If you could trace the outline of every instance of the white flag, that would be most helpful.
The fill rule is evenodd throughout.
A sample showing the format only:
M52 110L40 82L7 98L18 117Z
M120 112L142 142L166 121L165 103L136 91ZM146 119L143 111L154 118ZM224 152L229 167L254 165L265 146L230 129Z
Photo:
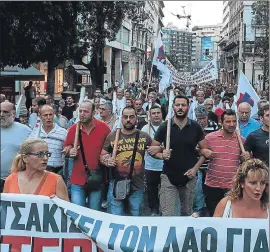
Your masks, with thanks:
M236 93L237 107L240 103L244 102L248 102L251 106L251 116L257 113L258 111L258 109L257 104L260 99L256 92L251 85L246 77L242 71L240 73L238 85L237 94Z

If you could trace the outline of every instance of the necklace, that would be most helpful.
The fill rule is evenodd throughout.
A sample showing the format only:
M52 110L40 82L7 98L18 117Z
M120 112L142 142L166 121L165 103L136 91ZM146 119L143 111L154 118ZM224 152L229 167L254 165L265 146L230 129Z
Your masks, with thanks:
M102 121L106 122L104 123L110 124L112 122L113 118L113 115L110 120L107 122L103 120Z

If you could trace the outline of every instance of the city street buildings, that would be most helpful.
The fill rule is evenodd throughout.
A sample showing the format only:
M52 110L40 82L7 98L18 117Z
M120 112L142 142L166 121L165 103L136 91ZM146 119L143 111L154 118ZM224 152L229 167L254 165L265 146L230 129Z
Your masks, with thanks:
M192 72L194 72L198 71L210 62L211 60L216 59L217 61L217 65L219 68L219 57L220 51L219 53L218 41L220 40L220 36L222 27L221 23L216 25L198 26L194 26L192 29Z
M162 39L165 47L166 54L172 62L171 63L175 66L177 70L186 72L190 72L191 70L192 38L192 32L182 29L178 29L170 24L166 27L167 28L162 29L163 35Z
M222 76L223 83L227 82L232 83L237 83L239 70L242 70L253 85L261 87L261 77L263 73L262 65L263 59L258 55L254 49L254 42L263 36L262 30L257 28L254 21L254 16L252 13L252 5L254 1L224 1L223 4L224 9L223 14L223 25L221 39L219 42L219 46L221 50L220 61L220 66L223 72Z

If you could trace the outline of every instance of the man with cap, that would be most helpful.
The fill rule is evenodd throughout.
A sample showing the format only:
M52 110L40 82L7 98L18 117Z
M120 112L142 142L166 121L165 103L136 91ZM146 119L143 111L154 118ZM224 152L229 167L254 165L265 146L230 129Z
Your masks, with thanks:
M195 195L193 205L193 212L192 216L194 217L198 217L204 215L203 210L205 206L205 199L203 191L203 187L205 179L206 173L206 171L208 167L209 159L206 159L202 165L200 167L197 173L197 182L195 191ZM209 114L205 106L200 105L202 106L198 106L195 110L196 119L198 123L199 123L203 130L205 135L218 130L220 127L218 124L213 121L209 120ZM198 154L198 159L199 157L199 152Z

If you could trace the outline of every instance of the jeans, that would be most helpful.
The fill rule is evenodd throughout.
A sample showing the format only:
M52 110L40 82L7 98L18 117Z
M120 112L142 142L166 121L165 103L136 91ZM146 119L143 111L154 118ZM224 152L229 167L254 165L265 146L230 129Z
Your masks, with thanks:
M115 200L113 194L113 187L114 181L110 181L107 199L108 199L108 213L122 216L124 215L124 211L125 203L128 203L128 209L131 215L134 216L138 216L142 215L143 204L144 200L144 190L141 190L131 191L130 195L124 200Z
M197 181L196 186L194 199L193 206L193 212L199 212L205 205L205 199L202 186L203 176L202 172L199 170L197 173Z
M88 196L88 206L90 209L97 210L99 211L101 207L102 193L102 189L95 191L91 191L87 194L84 188L84 187L85 186L72 184L71 187L71 202L78 205L83 206L87 205L86 204L86 199Z
M153 211L159 212L159 188L161 180L160 177L162 171L159 171L145 170L147 183L147 188L148 202L149 208Z

